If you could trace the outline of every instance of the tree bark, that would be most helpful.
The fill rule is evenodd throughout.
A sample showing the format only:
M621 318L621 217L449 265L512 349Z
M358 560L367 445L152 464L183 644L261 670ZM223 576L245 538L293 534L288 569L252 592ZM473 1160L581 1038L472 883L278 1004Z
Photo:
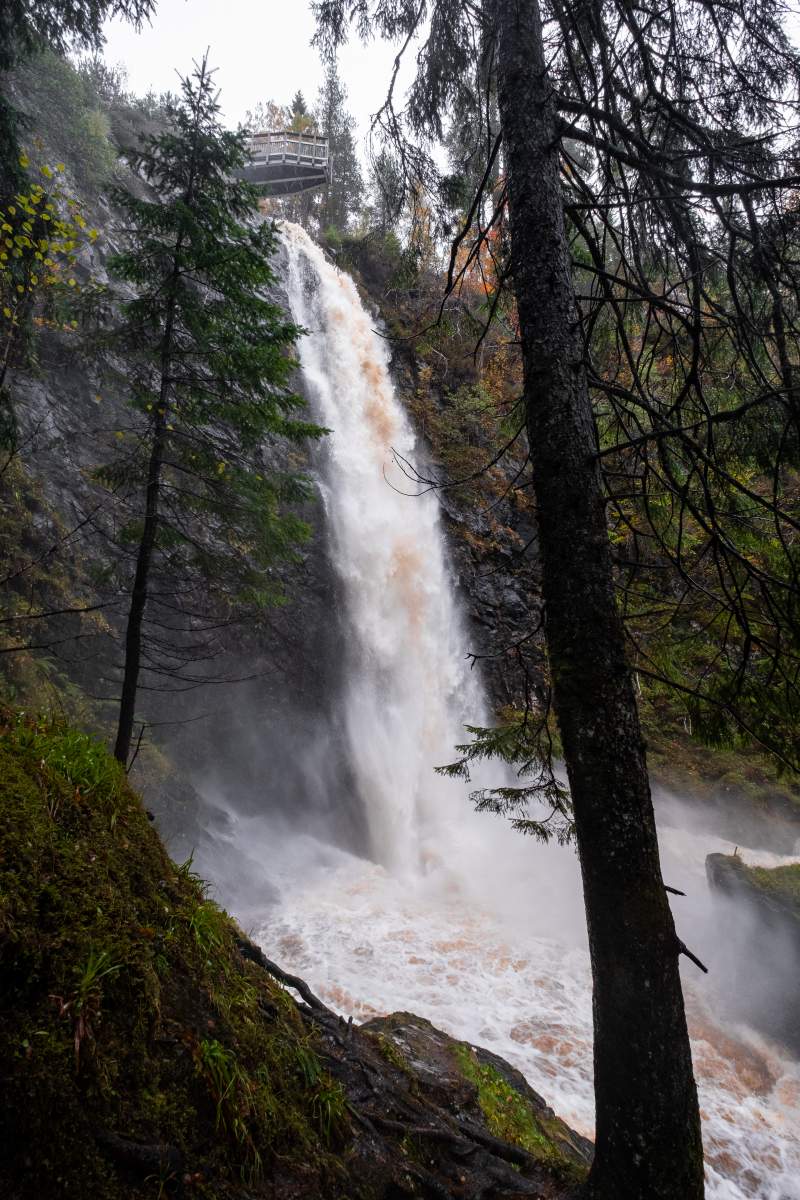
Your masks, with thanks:
M596 1151L586 1193L595 1200L698 1200L704 1192L699 1115L678 965L680 948L662 879L644 748L622 626L616 604L595 431L579 329L560 189L555 108L544 55L538 0L495 0L499 100L509 193L513 277L523 346L525 400L541 552L547 643L557 716L573 802L587 916L593 983Z
M144 525L137 555L136 568L126 631L124 673L114 757L126 767L131 744L141 659L142 631L148 595L149 576L158 528L160 487L167 419L166 386L162 381L161 396L154 424L153 439L148 466Z
M168 287L168 304L160 355L160 386L153 427L153 436L148 467L145 502L145 517L138 553L126 633L124 673L114 757L126 767L130 751L140 670L143 623L148 596L149 576L158 528L161 478L170 404L170 380L173 350L173 337L176 307L176 290L180 273L180 256L184 235L181 230L176 241L172 270ZM190 202L193 194L193 172L184 202Z

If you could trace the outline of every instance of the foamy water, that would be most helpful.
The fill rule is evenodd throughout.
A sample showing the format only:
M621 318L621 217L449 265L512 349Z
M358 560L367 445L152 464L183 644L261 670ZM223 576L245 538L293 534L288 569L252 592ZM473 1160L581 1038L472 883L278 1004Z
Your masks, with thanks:
M561 936L560 914L571 890L564 851L540 849L487 818L487 847L492 856L483 880L459 881L457 865L440 861L413 886L384 867L315 841L269 831L261 820L234 820L230 835L242 860L260 861L284 899L268 910L242 907L241 919L268 953L290 971L300 974L332 1008L358 1021L400 1009L416 1013L457 1037L487 1047L515 1064L554 1109L577 1130L591 1137L593 1126L591 993L588 956L578 937ZM694 893L686 899L702 917L686 923L712 971L707 978L687 964L685 985L706 1152L707 1196L712 1200L797 1200L800 1195L800 1068L782 1048L743 1026L725 1026L716 1016L715 977L721 967L712 945L724 945L730 930L716 922L702 870L685 871L671 852L673 841L699 861L709 851L731 852L733 845L666 829L662 832L665 871ZM558 886L540 889L541 855L554 854ZM528 879L522 882L525 858L530 858ZM531 932L549 926L558 936Z
M592 1133L591 1000L579 875L571 850L543 848L512 833L501 821L472 813L462 786L435 776L433 766L449 759L465 724L484 720L479 680L465 666L467 641L454 598L435 496L409 500L406 479L392 464L392 449L413 460L415 441L390 380L386 350L349 277L336 270L301 229L284 227L289 263L288 290L295 320L311 331L299 347L305 383L317 418L332 429L324 472L324 499L350 634L342 650L347 682L341 702L356 788L367 819L374 861L366 861L321 842L234 815L225 839L252 879L261 869L283 899L268 909L251 895L236 900L241 918L273 957L303 976L331 1006L356 1019L400 1009L412 1010L460 1038L485 1045L513 1062L564 1118L587 1135ZM714 968L726 937L721 915L709 902L703 869L705 855L727 845L680 828L662 829L666 880L691 894L674 904L680 937L710 962L710 978L687 968L688 1001L706 1144L708 1195L714 1200L798 1200L800 1196L800 1073L778 1048L744 1028L723 1028L715 1015Z

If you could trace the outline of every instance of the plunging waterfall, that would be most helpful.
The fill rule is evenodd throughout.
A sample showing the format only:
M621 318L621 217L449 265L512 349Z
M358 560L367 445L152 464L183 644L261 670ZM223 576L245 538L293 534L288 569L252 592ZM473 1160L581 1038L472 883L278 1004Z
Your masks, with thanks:
M409 498L410 482L393 461L393 453L413 461L420 453L390 377L387 347L350 278L335 267L301 229L287 224L282 232L288 259L288 292L294 320L309 332L298 343L302 375L315 419L331 429L320 474L334 568L338 576L343 608L341 717L355 788L369 827L370 859L251 817L236 820L227 837L250 870L261 869L282 899L249 907L244 918L272 956L299 973L333 1006L357 1019L397 1009L413 1010L456 1035L487 1046L515 1063L567 1122L592 1133L591 1004L579 875L572 850L541 847L511 832L500 819L474 815L462 785L437 777L432 768L451 759L465 723L480 724L485 712L479 680L467 662L468 639L458 609L435 495ZM660 832L668 880L689 894L675 903L676 920L694 949L711 962L711 982L687 976L687 998L704 1125L709 1196L716 1200L799 1200L800 1185L800 1072L778 1048L747 1029L721 1027L713 988L720 971L722 937L703 874L704 855L727 847L720 839L685 832L685 810L670 829L668 809Z
M348 638L342 652L346 659L344 713L352 768L367 817L375 858L396 871L416 871L447 825L465 814L452 809L459 801L451 784L433 774L433 766L445 760L462 736L464 721L480 721L482 705L479 686L465 659L466 643L446 565L437 500L430 494L408 499L413 486L393 460L393 452L407 462L415 457L415 440L390 380L387 350L350 277L336 270L299 226L286 226L285 239L289 252L288 291L294 319L311 333L299 342L305 389L318 420L333 430L322 477L335 568L341 578Z

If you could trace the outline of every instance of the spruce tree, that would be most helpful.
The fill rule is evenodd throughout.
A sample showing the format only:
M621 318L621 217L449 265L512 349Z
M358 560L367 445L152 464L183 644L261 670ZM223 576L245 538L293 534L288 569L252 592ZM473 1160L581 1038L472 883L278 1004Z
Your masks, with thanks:
M330 159L332 164L331 177L320 193L318 216L320 229L334 228L341 231L346 229L351 217L358 213L362 204L363 180L355 145L354 129L355 121L346 108L347 92L339 77L336 62L331 62L328 66L324 82L319 92L316 109L316 122L320 133L328 138Z
M396 157L388 146L383 146L370 163L370 178L371 204L369 210L370 227L385 237L399 222L405 199L405 192L402 168Z
M269 261L276 248L276 228L256 219L257 193L234 176L247 161L246 135L223 130L211 72L205 59L183 83L181 96L168 112L169 130L144 141L134 164L155 193L143 198L123 192L115 197L126 215L126 249L112 261L114 275L136 291L124 305L120 334L129 353L126 366L134 381L132 404L144 426L103 474L119 491L128 488L133 509L129 533L136 551L126 634L124 673L115 754L120 762L128 761L140 672L147 665L163 674L183 668L193 655L208 658L195 644L170 648L180 613L186 614L188 629L197 634L198 580L205 580L216 610L255 612L282 599L274 564L292 556L307 527L283 505L307 496L304 478L267 468L262 452L265 441L302 442L323 432L297 416L303 401L290 390L291 349L299 331L265 295L275 278ZM159 668L147 654L148 633L163 656Z

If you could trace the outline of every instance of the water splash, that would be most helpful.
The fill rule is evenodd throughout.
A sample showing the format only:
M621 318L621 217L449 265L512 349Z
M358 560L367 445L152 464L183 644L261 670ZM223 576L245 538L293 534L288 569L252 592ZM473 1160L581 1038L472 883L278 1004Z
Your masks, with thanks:
M542 848L514 834L500 821L474 815L459 787L434 775L431 767L449 758L465 723L484 719L480 684L465 663L466 638L454 596L435 497L405 497L409 482L392 462L392 449L413 460L415 439L391 383L387 350L351 279L337 270L302 230L287 224L288 290L294 319L310 331L299 346L304 383L317 419L332 428L323 475L326 512L346 616L344 722L353 772L369 826L374 862L230 810L226 849L253 877L266 871L283 898L277 905L256 904L239 912L271 954L305 977L335 1008L358 1019L396 1009L413 1009L456 1036L489 1046L518 1066L563 1117L586 1134L592 1131L591 999L579 876L573 853L560 847ZM775 1046L745 1029L722 1027L707 980L696 984L688 977L687 999L700 1092L707 1163L707 1193L711 1200L800 1200L800 1069ZM707 852L727 849L724 843L679 827L660 831L667 877L691 894L676 915L690 930L687 940L715 967L717 949L727 939L709 903L702 863Z

